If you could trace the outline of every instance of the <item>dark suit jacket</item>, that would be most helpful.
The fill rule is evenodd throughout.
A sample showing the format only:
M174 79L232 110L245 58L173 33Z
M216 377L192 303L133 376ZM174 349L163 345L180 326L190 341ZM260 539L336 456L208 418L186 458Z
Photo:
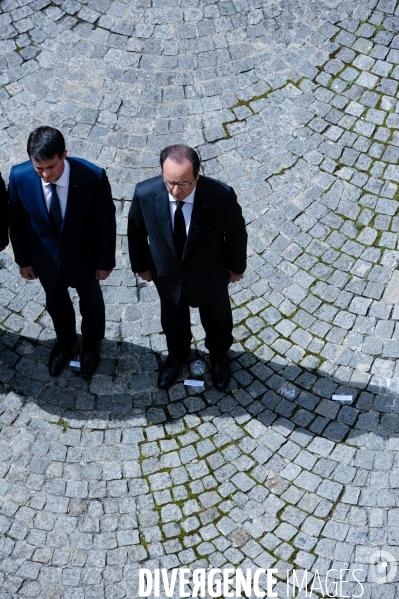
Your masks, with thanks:
M6 188L4 181L0 174L0 248L5 247L8 243L8 199L7 195Z
M228 284L230 271L237 274L243 273L246 267L246 249L247 235L241 209L233 189L222 182L202 176L198 180L188 236L181 263L174 248L168 193L161 176L137 184L129 213L128 232L129 252L133 272L142 272L150 269L159 293L165 300L178 304L182 288L186 299L191 306L200 306L219 296Z
M67 284L73 287L94 276L96 268L103 270L112 270L115 265L115 252L116 234L115 209L108 180L104 170L82 159L68 157L70 168L70 176L67 205L62 227L59 237L53 229L45 202L40 177L35 173L31 160L15 166L11 169L9 186L10 204L10 235L16 261L19 266L24 267L32 265L35 272L42 282L52 285L58 282L61 269Z

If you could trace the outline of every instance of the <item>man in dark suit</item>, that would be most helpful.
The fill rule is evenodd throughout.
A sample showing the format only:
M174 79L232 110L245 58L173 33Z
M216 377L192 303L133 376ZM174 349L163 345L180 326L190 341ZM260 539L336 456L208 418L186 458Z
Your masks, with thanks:
M30 160L13 167L10 174L9 190L10 200L10 235L16 260L22 277L28 280L39 278L46 294L46 308L53 321L58 341L50 354L49 371L52 376L58 374L68 362L71 349L76 339L75 315L68 291L68 286L76 288L80 301L83 341L80 358L82 377L87 378L93 374L100 360L99 343L105 335L105 308L99 281L107 279L115 265L115 252L116 234L115 209L108 180L104 170L82 159L68 158L64 138L59 130L50 127L39 127L30 134L27 149Z
M179 366L190 353L191 336L189 307L199 307L201 321L206 333L205 345L210 353L213 385L219 390L225 390L230 377L230 368L227 353L232 343L232 314L228 291L228 284L242 279L246 264L246 248L247 236L242 212L233 189L222 182L200 175L200 163L198 155L192 148L182 145L165 147L160 156L162 175L140 183L136 187L129 214L128 231L129 250L132 270L146 281L154 281L161 299L161 322L167 340L168 356L159 371L158 387L165 389L174 383L178 375Z
M8 244L8 201L6 189L4 181L0 174L0 252L3 251Z

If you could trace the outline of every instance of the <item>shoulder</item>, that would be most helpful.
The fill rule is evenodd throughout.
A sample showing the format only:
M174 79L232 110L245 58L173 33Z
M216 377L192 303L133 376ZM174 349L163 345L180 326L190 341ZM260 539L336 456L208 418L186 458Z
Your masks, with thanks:
M211 193L216 194L220 197L228 198L230 195L235 197L235 193L232 187L221 181L207 176L200 175L197 185L198 189L203 193Z
M163 191L165 188L163 182L162 176L158 175L160 176L153 177L144 181L140 182L136 185L135 194L142 196L142 195L158 193L159 191Z
M31 161L29 159L28 161L15 165L11 168L10 175L11 175L16 178L22 178L31 177L34 172L33 166Z
M69 163L71 168L77 172L83 172L87 174L91 173L96 176L101 177L104 171L104 169L82 158L72 157L67 156L67 159Z

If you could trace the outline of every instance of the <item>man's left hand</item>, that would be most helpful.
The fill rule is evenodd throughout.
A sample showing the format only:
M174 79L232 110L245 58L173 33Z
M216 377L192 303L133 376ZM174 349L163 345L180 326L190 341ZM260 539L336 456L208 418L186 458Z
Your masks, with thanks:
M239 280L243 279L245 273L239 274L230 273L229 282L230 283L234 283L239 281Z
M112 270L107 271L105 270L96 269L96 279L99 280L106 280L109 276L111 274Z

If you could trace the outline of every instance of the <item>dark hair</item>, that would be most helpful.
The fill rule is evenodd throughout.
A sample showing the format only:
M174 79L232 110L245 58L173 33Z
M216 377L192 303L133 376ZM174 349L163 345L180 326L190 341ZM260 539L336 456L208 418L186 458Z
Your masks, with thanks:
M188 159L191 163L193 167L193 175L196 177L200 169L200 160L197 152L192 148L186 145L171 145L173 146L168 146L161 151L160 156L160 165L163 170L163 165L166 159L169 158L174 162L179 164L183 163L185 159Z
M52 159L56 155L61 159L65 151L65 139L60 131L50 126L40 126L30 133L27 144L27 151L30 158L34 158L39 161L44 161Z

